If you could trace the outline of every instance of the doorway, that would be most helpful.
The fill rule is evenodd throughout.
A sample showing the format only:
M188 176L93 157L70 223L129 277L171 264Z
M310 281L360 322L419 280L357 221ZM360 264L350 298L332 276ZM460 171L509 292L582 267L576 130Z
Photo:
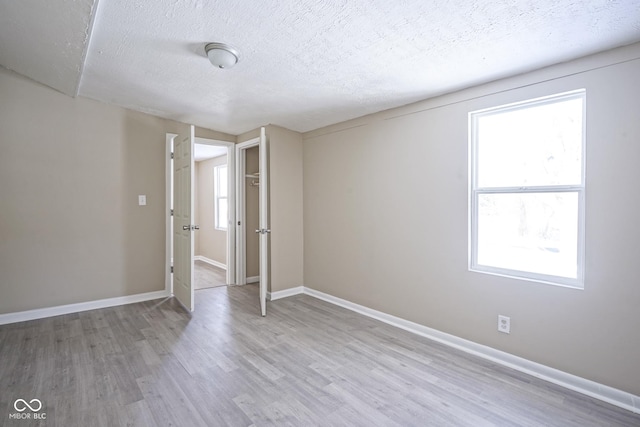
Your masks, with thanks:
M259 164L259 146L251 146L238 153L239 170L238 183L238 207L237 211L239 226L238 234L241 241L238 245L239 252L237 256L238 261L238 284L247 284L258 283L260 270L259 261L260 252L259 241L259 234L253 231L260 229L259 218L259 189L260 185Z
M194 275L195 234L200 230L200 225L195 222L194 148L196 139L193 125L180 134L167 134L167 252L166 288L188 312L195 309ZM271 231L268 225L269 214L268 209L268 146L265 128L261 127L259 138L238 144L222 141L206 141L208 145L224 145L227 149L227 199L223 202L227 207L227 251L226 278L227 284L237 284L242 285L247 283L245 251L246 235L250 232L243 220L236 221L236 212L242 213L246 210L244 206L246 155L247 149L256 146L258 150L258 172L252 172L251 178L258 178L258 205L259 227L255 229L259 242L259 294L260 312L262 316L266 316L266 297L269 284L269 235Z
M230 282L227 276L228 248L228 229L233 226L229 220L228 151L226 146L216 144L216 141L196 137L194 147L194 220L199 228L194 234L194 280L193 285L195 290L228 285Z
M236 210L238 217L236 256L236 283L242 285L255 281L256 277L249 275L256 271L252 260L257 258L258 264L258 273L260 308L262 317L266 315L266 296L269 283L269 236L271 232L269 227L268 200L268 147L265 128L261 127L259 137L236 145L236 201L237 205ZM253 196L257 186L257 201Z
M194 290L229 285L235 283L235 185L235 143L196 137L193 140L193 155L191 187L194 226L192 231L193 247L190 263L192 267L192 286ZM167 159L166 166L167 175L166 184L167 215L166 232L167 236L166 249L167 256L166 289L173 295L174 243L173 217L174 211L174 161L173 156L176 134L166 134Z

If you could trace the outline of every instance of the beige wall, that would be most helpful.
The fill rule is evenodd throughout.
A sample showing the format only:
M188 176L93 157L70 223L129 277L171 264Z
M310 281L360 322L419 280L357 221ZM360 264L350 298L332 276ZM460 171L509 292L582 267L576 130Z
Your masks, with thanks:
M237 138L236 136L221 132L205 128L201 128L196 126L194 132L196 137L214 140L222 141L231 142L235 143Z
M237 136L236 142L239 143L245 142L255 138L258 138L260 135L260 128L258 128L244 133Z
M214 211L215 167L219 165L223 165L227 164L227 156L223 155L212 159L196 162L196 173L194 174L197 185L195 190L196 198L195 202L196 216L195 220L200 228L195 234L195 256L202 256L220 263L226 265L227 261L227 231L215 229Z
M304 134L304 257L305 286L614 387L640 396L640 281L638 277L640 192L637 187L640 177L640 84L640 44L630 47L355 120ZM581 88L587 89L586 281L584 291L482 274L468 271L468 192L467 123L469 111ZM497 314L511 316L511 335L499 334L497 330Z
M164 290L165 236L165 132L182 132L186 125L80 98L71 98L0 68L0 242L0 314L141 293ZM147 194L147 206L137 206L138 194Z

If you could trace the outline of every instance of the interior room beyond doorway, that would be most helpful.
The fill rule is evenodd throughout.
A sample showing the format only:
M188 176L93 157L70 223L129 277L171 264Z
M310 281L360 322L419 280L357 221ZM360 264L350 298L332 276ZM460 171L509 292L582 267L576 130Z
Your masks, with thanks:
M201 289L227 285L226 274L227 267L228 197L227 172L228 157L226 147L199 143L198 137L194 146L194 222L199 225L199 229L194 236L194 289Z

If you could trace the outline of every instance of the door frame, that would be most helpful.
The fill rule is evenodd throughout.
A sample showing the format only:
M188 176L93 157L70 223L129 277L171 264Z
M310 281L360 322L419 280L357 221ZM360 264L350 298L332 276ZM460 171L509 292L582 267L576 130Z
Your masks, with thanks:
M227 264L226 281L227 285L232 285L236 283L236 220L236 176L235 167L236 163L235 158L236 152L235 148L236 144L232 142L225 141L196 136L195 143L209 145L223 146L227 148L227 172L228 178L229 222L227 230ZM172 264L173 239L172 230L172 219L171 210L173 205L172 176L173 175L171 154L173 150L173 143L177 134L173 133L166 133L165 156L165 197L166 203L165 210L166 214L165 227L166 238L165 275L165 290L171 295L173 295L173 284L171 268ZM192 181L192 188L194 184Z
M247 141L236 144L236 192L237 196L236 201L236 222L237 226L236 239L236 285L247 285L246 266L246 237L248 232L246 226L246 150L260 145L260 136Z
M173 295L173 284L171 268L173 263L172 255L173 253L173 235L172 224L173 226L171 211L173 204L173 172L171 155L173 151L173 143L175 138L179 134L171 133L167 133L165 147L165 232L166 236L165 253L165 290L169 295Z

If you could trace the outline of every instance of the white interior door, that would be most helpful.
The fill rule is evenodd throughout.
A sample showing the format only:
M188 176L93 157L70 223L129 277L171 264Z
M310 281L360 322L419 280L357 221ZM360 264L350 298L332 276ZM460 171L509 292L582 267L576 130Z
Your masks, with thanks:
M260 230L258 230L260 234L260 283L260 303L262 316L266 316L266 299L269 276L269 236L270 232L268 219L268 193L267 146L265 129L263 126L260 133L259 150L259 177L260 182L259 189L259 224Z
M174 172L173 176L174 182L174 215L173 234L174 256L173 291L174 295L183 306L190 311L194 311L194 297L193 280L194 268L193 261L194 241L193 234L196 228L193 223L194 197L192 186L194 168L193 163L194 127L190 125L190 130L186 133L177 135L174 140Z
M259 298L262 317L266 315L266 299L269 282L269 237L270 233L268 211L268 154L265 128L261 128L259 137L236 145L236 212L237 218L236 251L236 283L240 285L246 284L246 234L253 231L247 230L246 221L246 205L245 201L247 177L256 178L245 174L246 170L246 149L258 146L259 154L259 222L258 229L254 231L259 234L259 284Z

